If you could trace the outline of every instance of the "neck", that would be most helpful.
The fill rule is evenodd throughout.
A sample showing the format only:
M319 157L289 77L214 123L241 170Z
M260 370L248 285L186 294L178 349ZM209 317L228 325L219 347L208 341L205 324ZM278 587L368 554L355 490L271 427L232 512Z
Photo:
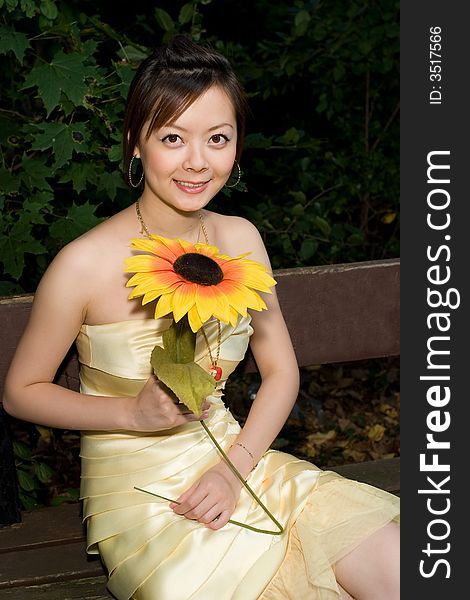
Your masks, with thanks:
M192 243L199 241L204 241L201 235L201 220L199 211L191 212L183 212L163 204L159 205L153 204L141 197L137 205L139 209L142 220L149 233L169 238L181 238Z

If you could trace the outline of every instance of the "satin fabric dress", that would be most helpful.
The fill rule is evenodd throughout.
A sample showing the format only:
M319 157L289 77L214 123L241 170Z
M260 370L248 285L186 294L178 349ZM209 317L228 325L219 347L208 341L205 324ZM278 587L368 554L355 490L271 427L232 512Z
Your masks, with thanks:
M87 523L88 553L99 553L109 573L108 588L119 600L314 600L338 600L339 592L334 573L334 563L367 536L392 520L398 520L398 498L378 489L350 480L279 451L267 451L249 477L248 483L285 529L282 535L258 533L231 523L216 531L174 513L167 502L146 492L152 492L173 500L185 491L209 468L220 460L220 455L198 421L166 431L153 433L119 432L82 432L81 443L83 516ZM81 365L81 389L83 393L106 396L132 396L138 393L152 372L149 361L152 348L161 342L161 333L171 325L171 319L125 321L100 325L83 325L76 341ZM206 423L224 450L228 450L241 429L221 399L225 380L245 354L253 330L248 317L240 319L236 327L222 326L219 364L224 373L211 400L212 405ZM232 519L258 528L276 531L276 527L248 493L243 489ZM203 335L197 335L195 360L205 369L209 369L210 359ZM209 321L204 328L215 356L217 343L217 324Z

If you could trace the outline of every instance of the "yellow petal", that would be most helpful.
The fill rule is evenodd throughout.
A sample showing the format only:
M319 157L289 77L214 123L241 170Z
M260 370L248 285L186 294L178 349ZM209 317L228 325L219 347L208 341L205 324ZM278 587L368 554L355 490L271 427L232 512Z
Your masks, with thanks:
M158 319L172 312L173 308L172 305L173 293L169 293L161 296L156 305L155 310L155 319Z
M230 315L229 320L230 324L234 327L236 326L238 320L239 314L236 310L231 307L230 308ZM246 316L246 315L247 314L243 315Z
M176 323L195 305L195 284L189 284L186 282L176 289L173 295L173 312Z
M172 263L174 262L181 252L180 248L174 246L170 244L163 243L162 239L157 236L152 236L152 239L140 238L131 240L131 248L147 252L165 259Z
M217 306L217 300L215 296L214 286L197 286L195 294L195 303L200 317L203 323L210 319L213 314L214 310Z
M188 321L191 328L193 332L197 332L202 326L203 324L198 313L196 306L195 305L189 310L188 315Z
M209 257L213 258L218 254L219 250L216 246L209 245L204 243L199 242L194 245L194 246L197 252L204 254Z

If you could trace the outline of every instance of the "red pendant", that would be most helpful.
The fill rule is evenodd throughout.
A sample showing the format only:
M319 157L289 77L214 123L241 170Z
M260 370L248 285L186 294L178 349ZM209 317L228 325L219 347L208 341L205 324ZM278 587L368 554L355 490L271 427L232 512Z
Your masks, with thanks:
M215 381L219 381L221 379L222 373L222 368L216 365L211 365L210 372L210 374L214 377Z

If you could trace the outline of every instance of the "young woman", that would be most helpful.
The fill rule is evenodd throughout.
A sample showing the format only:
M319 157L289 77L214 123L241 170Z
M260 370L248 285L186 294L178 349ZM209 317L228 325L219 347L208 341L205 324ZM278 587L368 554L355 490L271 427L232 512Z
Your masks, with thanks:
M195 361L220 379L198 416L181 404L153 374L149 355L173 321L168 313L154 319L155 303L130 300L124 262L131 254L130 239L150 242L152 234L164 237L167 250L202 242L218 247L220 254L234 257L246 253L270 271L269 259L257 229L245 219L213 213L205 207L227 182L238 175L246 107L244 94L227 59L211 49L178 36L141 63L129 90L123 134L126 170L132 186L143 189L139 200L60 250L38 286L30 320L8 372L4 408L16 417L53 427L81 430L82 498L88 533L88 552L99 552L109 572L109 589L118 599L173 600L337 599L396 600L399 596L399 535L397 498L370 486L350 481L284 453L268 450L296 401L299 383L296 359L275 292L262 294L268 310L251 310L230 325L212 317L197 334ZM235 421L221 399L224 383L244 354L249 342L263 380L243 429ZM71 344L77 343L81 368L81 394L52 383L57 369ZM281 535L219 454L198 420L203 420L241 474L285 530Z

